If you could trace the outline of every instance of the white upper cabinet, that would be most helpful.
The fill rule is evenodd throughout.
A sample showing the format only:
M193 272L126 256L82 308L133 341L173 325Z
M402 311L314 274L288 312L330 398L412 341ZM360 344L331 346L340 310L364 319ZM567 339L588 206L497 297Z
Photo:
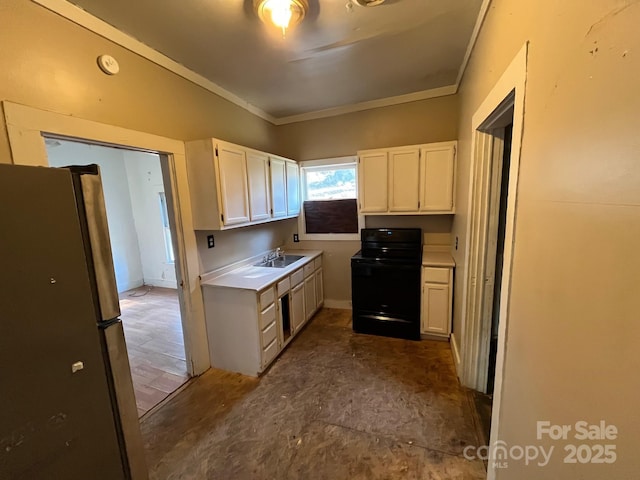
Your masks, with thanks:
M270 162L271 197L272 211L273 218L281 218L287 216L286 178L286 174L285 161L282 159L271 157Z
M299 188L299 168L296 162L282 158L274 158L268 154L214 139L185 142L188 175L194 230L219 230L266 222L281 218L294 217L299 214L300 197Z
M364 214L398 215L405 214L439 214L454 213L455 183L455 158L457 141L363 151L359 152L358 187L359 211Z
M362 213L379 213L387 212L388 208L388 155L386 150L384 151L376 151L364 152L360 154L358 166L358 186L359 208Z
M447 142L425 146L421 150L421 171L420 212L437 212L454 213L454 202L456 142Z
M293 217L294 216L298 216L300 211L300 188L299 167L297 163L292 161L286 161L286 182L287 212L287 216Z
M268 220L271 216L270 182L269 175L269 159L268 155L261 152L253 151L247 151L246 159L248 176L250 217L250 221Z
M389 211L394 212L416 212L419 208L419 186L418 181L420 170L420 150L416 148L403 150L392 150L388 152L389 172Z
M222 208L222 223L225 225L231 225L248 222L250 219L249 213L246 156L245 151L220 141L217 146L216 167L220 181L220 192Z

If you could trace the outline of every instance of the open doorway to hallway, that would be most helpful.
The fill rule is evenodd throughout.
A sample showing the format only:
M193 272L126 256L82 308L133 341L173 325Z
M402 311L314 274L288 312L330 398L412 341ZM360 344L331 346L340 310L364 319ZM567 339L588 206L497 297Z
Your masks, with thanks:
M180 307L178 298L172 229L169 218L160 156L156 154L90 144L48 137L45 141L49 166L82 165L94 163L100 165L121 312L139 416L142 416L188 380Z
M489 330L488 359L486 363L486 388L474 391L473 397L485 443L489 444L493 406L500 317L500 307L505 245L510 164L513 126L513 108L509 107L499 118L494 120L488 133L493 136L492 154L486 157L489 162L489 179L485 194L478 197L478 201L485 197L487 205L485 241L484 288L483 308L480 321L483 330Z

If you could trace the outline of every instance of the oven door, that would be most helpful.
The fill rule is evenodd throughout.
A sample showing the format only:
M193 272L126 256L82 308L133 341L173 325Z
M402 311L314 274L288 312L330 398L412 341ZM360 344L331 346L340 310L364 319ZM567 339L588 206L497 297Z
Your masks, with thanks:
M365 333L370 333L407 338L419 338L420 310L420 278L421 268L419 264L410 264L388 263L371 260L363 260L352 260L352 300L354 324L354 330Z

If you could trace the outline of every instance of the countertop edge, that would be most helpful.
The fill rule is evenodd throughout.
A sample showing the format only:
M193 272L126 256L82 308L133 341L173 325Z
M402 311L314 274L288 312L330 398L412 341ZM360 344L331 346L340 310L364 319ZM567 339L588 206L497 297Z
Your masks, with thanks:
M242 285L240 279L236 282L233 280L222 283L219 281L225 277L228 278L233 275L238 275L239 271L251 267L251 265L245 265L216 277L207 280L201 283L201 287L216 288L237 289L258 292L278 282L289 275L313 261L318 257L322 255L324 251L318 250L287 250L286 254L304 255L306 258L279 270L258 283L251 285Z
M452 255L448 252L440 251L430 251L425 249L423 252L422 263L422 267L434 267L451 268L455 268L456 264L454 259Z

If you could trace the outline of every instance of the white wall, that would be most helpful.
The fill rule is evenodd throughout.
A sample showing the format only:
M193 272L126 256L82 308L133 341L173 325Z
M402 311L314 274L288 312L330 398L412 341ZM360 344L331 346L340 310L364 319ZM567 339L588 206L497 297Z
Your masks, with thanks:
M117 149L91 145L75 142L47 140L47 152L50 166L85 165L94 163L100 165L103 189L117 285L119 293L143 285L143 269L139 249L138 238L135 226L125 166L122 151Z
M158 155L60 140L48 140L47 147L50 166L99 164L101 172L118 291L122 292L145 284L170 288L176 288L177 284L174 264L167 261L159 195L164 189L160 160Z
M169 263L167 259L162 218L160 204L160 193L164 192L164 188L160 160L157 154L129 151L123 151L124 163L126 169L135 226L138 236L139 248L143 274L144 284L172 288L177 287L174 263Z

